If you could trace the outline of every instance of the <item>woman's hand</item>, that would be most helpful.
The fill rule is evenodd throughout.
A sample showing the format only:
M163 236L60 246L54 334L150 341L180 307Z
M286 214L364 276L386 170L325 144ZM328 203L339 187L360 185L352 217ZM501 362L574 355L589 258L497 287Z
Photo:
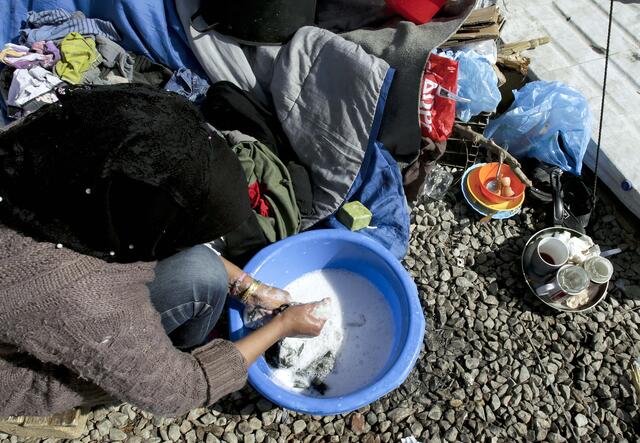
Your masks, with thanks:
M293 336L304 337L314 337L320 334L328 317L328 304L331 299L325 299L321 302L301 305L294 305L287 308L282 314L278 315L265 325L257 330L235 342L236 347L244 358L247 366L253 363L259 356L280 339Z
M323 300L316 303L289 306L279 317L283 324L283 336L288 337L315 337L319 335L328 318L322 316L322 311L327 311L323 308L330 303L329 297Z
M248 297L247 302L248 305L261 307L268 310L272 310L277 308L284 304L291 303L291 297L289 293L281 289L272 287L261 283L254 292Z

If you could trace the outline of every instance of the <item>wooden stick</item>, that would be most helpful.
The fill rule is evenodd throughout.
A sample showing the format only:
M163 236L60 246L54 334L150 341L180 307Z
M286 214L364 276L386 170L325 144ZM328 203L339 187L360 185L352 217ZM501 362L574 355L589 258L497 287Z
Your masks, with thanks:
M500 55L510 55L519 53L526 50L533 49L539 46L550 43L551 40L549 36L545 36L527 41L522 41L514 43L508 44L503 45L498 51Z
M503 148L498 145L492 140L486 138L481 134L464 125L459 124L455 124L454 129L461 137L480 145L484 147L489 151L501 157L510 167L514 173L523 183L526 187L532 187L533 184L524 173L518 160L510 154Z

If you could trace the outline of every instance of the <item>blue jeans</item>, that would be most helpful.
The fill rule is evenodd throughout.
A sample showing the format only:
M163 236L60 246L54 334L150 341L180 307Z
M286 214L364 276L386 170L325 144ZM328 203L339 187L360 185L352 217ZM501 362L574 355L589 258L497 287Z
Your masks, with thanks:
M220 317L228 291L228 277L222 261L209 247L198 245L162 260L156 265L154 280L148 284L152 304L160 314L162 325L175 346L182 349L187 349L203 344Z

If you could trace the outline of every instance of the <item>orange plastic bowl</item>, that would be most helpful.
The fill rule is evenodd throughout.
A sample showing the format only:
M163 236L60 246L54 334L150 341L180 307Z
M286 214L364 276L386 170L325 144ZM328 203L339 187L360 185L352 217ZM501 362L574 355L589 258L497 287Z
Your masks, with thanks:
M480 188L483 195L490 201L494 203L499 203L507 201L520 199L525 190L524 184L520 181L507 164L503 164L500 172L501 178L508 177L511 179L511 187L515 194L510 197L502 196L492 192L486 187L491 181L496 179L499 163L495 162L493 163L489 163L481 167L478 172L478 176L480 184Z

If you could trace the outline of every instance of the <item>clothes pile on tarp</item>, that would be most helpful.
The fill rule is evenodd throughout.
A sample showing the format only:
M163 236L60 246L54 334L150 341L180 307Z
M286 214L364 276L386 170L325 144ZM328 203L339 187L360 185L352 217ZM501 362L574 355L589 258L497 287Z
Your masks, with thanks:
M82 12L69 12L63 9L56 9L39 12L29 12L19 33L18 44L6 43L0 54L0 61L6 66L1 75L2 95L7 106L8 117L17 118L28 115L43 106L58 101L54 89L62 85L99 85L139 83L161 88L172 76L172 71L145 56L126 51L118 43L121 39L114 26L108 21L87 18Z
M347 229L334 218L337 211L348 201L358 200L373 211L372 228L359 231L388 247L399 259L407 253L409 222L401 174L397 161L410 162L417 158L423 143L419 119L420 93L429 52L452 35L471 11L474 1L463 2L457 10L444 10L432 21L421 26L404 20L385 7L385 0L318 0L313 26L301 27L281 45L246 44L212 29L198 32L209 25L199 13L200 1L145 0L141 1L119 0L108 5L93 0L18 1L9 14L1 18L0 37L9 44L3 61L8 62L1 75L8 115L15 118L31 113L39 119L38 107L57 102L69 84L97 86L137 83L173 91L199 106L212 131L222 135L241 161L247 184L247 195L254 217L224 239L232 255L239 256L302 230L323 227Z

